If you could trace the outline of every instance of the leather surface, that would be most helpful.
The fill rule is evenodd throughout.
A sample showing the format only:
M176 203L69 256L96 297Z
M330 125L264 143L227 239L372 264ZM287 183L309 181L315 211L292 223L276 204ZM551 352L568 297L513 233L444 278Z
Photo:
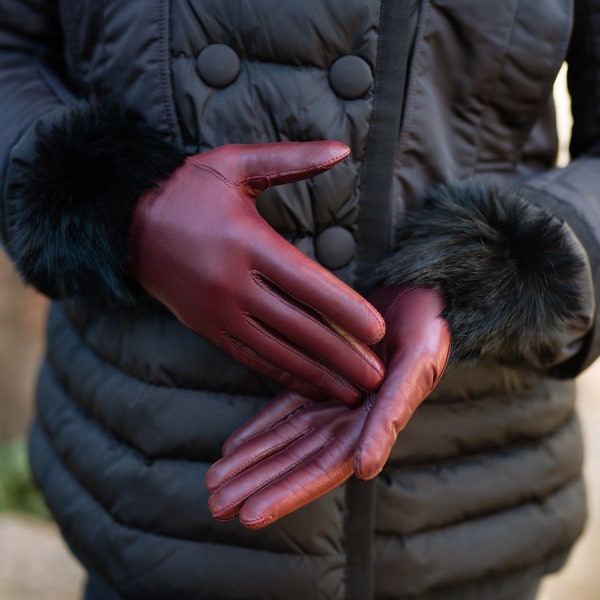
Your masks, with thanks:
M229 145L192 157L168 180L142 198L136 208L131 233L132 273L146 290L165 305L190 329L215 343L244 364L290 388L312 396L330 395L351 404L379 386L385 370L368 345L382 338L385 327L381 316L364 298L288 243L265 222L256 210L255 197L267 187L308 178L332 167L348 155L348 147L338 141L252 145Z
M240 515L240 522L251 528L260 528L295 510L340 485L354 473L362 479L372 479L383 469L398 435L419 405L438 382L445 369L450 351L450 335L446 322L439 316L444 307L441 297L435 290L411 286L411 288L379 288L372 296L373 303L386 315L386 335L375 349L387 368L387 377L378 392L370 395L362 405L354 409L343 406L334 400L316 402L285 391L229 437L224 446L224 457L213 465L206 474L207 485L212 494L208 504L215 518L226 519Z

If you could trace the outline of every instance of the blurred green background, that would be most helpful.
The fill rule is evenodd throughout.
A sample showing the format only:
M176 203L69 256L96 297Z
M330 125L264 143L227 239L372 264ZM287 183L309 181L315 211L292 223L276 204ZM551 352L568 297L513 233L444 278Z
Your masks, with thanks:
M46 518L49 516L45 505L31 478L27 461L26 445L23 440L19 439L0 444L0 512L18 511Z
M4 254L0 253L0 511L18 510L43 516L47 513L30 477L26 455L26 435L33 408L32 403L36 370L43 351L42 333L48 302L33 290L24 287Z

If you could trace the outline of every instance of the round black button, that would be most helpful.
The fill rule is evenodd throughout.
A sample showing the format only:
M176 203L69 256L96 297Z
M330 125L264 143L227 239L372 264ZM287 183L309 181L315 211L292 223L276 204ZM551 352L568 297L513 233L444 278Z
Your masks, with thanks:
M371 69L366 61L360 57L355 55L347 55L336 60L330 68L329 75L330 84L333 90L340 96L347 99L355 99L364 96L369 90L373 83L373 76Z
M315 241L315 250L316 256L321 263L325 266L332 269L337 269L342 267L349 263L355 255L356 247L356 243L351 233L345 228L339 226L335 226L324 230L317 237Z
M208 46L201 52L197 58L197 68L200 76L204 82L211 86L219 88L227 86L236 79L240 71L240 61L236 53L229 46L222 44L214 44Z

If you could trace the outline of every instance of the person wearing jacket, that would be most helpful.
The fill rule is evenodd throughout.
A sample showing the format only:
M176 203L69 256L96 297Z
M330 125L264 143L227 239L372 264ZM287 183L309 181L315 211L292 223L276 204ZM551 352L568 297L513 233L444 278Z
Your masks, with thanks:
M33 474L68 544L89 573L85 599L210 598L516 600L534 598L541 578L563 565L586 523L581 440L573 379L600 354L595 301L600 283L600 36L600 2L593 0L503 0L487 3L462 0L324 0L284 4L270 0L129 0L0 0L0 226L4 246L24 280L54 299L48 318L46 356L40 371L29 445ZM556 73L566 59L574 120L570 164L555 168L557 143L551 92Z

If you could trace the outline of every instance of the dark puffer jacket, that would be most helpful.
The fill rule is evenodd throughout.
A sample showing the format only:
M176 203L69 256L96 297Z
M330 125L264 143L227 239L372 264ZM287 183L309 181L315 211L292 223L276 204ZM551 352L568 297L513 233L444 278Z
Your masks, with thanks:
M600 0L501 0L475 3L464 0L318 0L303 2L216 0L0 0L0 149L3 241L25 279L57 299L49 315L47 356L40 375L30 446L33 472L70 547L105 589L101 598L330 598L525 599L539 577L560 567L585 524L581 434L575 413L573 377L600 354L594 302L600 282L600 85ZM313 180L270 190L258 200L263 217L294 244L347 282L365 291L374 270L383 280L423 282L441 287L457 317L452 334L465 344L451 369L401 434L385 471L372 483L352 481L260 532L211 519L203 476L228 434L275 394L276 386L234 362L135 289L126 278L126 230L139 194L176 169L183 156L223 144L330 138L345 141L353 150L348 161ZM541 320L529 338L505 345L490 342L505 332L491 323L511 324L522 308L523 290L511 289L489 301L510 252L488 261L468 253L456 232L464 216L426 199L435 185L482 175L505 191L521 188L527 209L504 224L523 249L572 256L560 298L534 297L542 315L551 303L572 304L564 318ZM557 146L550 98L554 77L567 57L575 122L570 166L552 169ZM467 223L483 220L486 232L501 216L492 195L482 194L467 214ZM538 206L557 218L558 235L548 240L529 227ZM540 257L536 252L521 262L526 279Z

